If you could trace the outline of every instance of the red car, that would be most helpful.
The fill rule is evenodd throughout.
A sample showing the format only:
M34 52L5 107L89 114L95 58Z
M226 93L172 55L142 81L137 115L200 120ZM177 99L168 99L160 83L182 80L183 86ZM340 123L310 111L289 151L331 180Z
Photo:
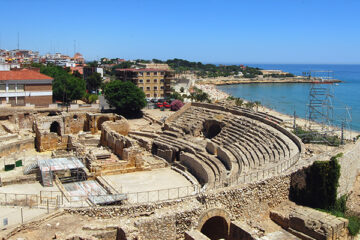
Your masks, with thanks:
M163 106L166 108L170 108L171 106L169 103L165 102L163 102Z
M158 108L163 108L164 106L162 102L157 102L156 105Z

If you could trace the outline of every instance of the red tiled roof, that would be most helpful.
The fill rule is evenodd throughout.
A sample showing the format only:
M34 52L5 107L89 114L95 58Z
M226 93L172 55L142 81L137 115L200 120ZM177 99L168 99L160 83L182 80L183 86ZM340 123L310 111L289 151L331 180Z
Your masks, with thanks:
M24 70L18 70L4 71L0 71L0 80L53 80L53 78L35 71L26 69L22 69Z
M162 71L172 71L168 69L160 69L148 68L138 69L132 68L128 68L126 69L114 69L117 71L124 71L139 72L153 72L157 71L155 72Z

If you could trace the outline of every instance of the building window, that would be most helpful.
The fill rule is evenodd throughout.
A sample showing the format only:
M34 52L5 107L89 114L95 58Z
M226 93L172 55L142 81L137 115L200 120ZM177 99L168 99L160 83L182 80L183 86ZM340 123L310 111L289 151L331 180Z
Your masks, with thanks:
M164 97L164 94L161 94L161 97Z
M157 96L156 92L154 95L155 99Z
M156 83L157 83L157 79L154 79L153 82Z
M155 77L157 74L157 72L154 72Z
M143 76L143 72L139 72L139 74L138 72L139 76Z
M0 84L0 92L6 92L6 84Z
M140 87L141 90L143 90L143 87Z
M160 87L162 91L164 88L164 86L163 86Z
M150 90L150 87L147 87L146 90Z
M163 83L164 81L164 79L161 79L160 82Z
M150 72L145 73L148 75L146 76L150 76Z
M24 85L22 84L17 84L17 92L24 92Z
M150 79L147 79L146 82L149 83L150 83Z
M164 72L159 73L162 75L164 75Z
M157 86L154 86L154 90L157 90Z
M143 83L143 79L140 79L139 82L142 83Z
M8 87L8 92L15 92L15 84L9 84Z
M150 94L146 94L146 97L150 97Z

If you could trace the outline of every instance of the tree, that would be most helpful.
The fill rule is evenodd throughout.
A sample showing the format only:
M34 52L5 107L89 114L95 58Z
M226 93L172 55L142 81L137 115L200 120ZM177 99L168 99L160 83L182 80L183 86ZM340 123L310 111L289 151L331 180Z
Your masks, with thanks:
M55 100L61 101L68 104L69 103L74 100L82 99L85 93L85 81L82 79L71 76L67 77L66 75L55 76L53 83L53 96Z
M88 77L87 76L86 82L86 86L87 90L91 93L94 91L97 91L100 87L102 83L102 79L100 74L95 72L93 74Z
M83 75L77 70L75 70L72 75L78 78L83 78Z
M98 67L98 62L97 61L94 61L86 63L89 65L87 66L94 67Z
M96 94L92 94L86 93L83 98L82 100L88 104L91 104L97 101L98 99L98 95Z
M129 117L139 116L141 113L141 109L146 106L145 93L139 88L131 82L127 81L128 82L123 82L118 80L114 80L106 85L104 91L105 98L112 107L115 107L117 113L121 114L125 116L131 116Z
M116 68L121 69L132 68L130 67L134 64L132 62L128 61L123 61L125 62L121 62L121 63L114 66L113 65L113 69L118 69Z
M53 85L53 99L67 103L67 104L74 100L82 99L85 93L86 85L84 80L75 76L70 74L67 70L61 67L52 65L40 65L40 72L53 78L54 78L52 85Z
M235 101L236 106L241 107L242 106L244 102L243 99L239 98L236 98Z
M255 105L253 102L250 101L245 103L245 107L252 110Z
M169 98L170 96L170 99L176 99L182 101L184 101L184 97L179 93L175 91L174 91L170 94Z

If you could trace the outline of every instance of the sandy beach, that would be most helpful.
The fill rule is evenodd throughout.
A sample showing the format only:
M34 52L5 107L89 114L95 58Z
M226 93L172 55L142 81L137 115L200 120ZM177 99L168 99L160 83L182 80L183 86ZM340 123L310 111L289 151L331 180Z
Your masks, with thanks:
M194 86L209 94L211 100L215 101L219 101L227 99L230 95L222 91L217 89L215 85L207 84L195 84ZM275 116L283 120L284 121L284 125L287 129L292 130L294 121L294 117L290 115L284 114L270 108L262 106L260 106L259 108L258 106L258 111L264 112ZM360 134L360 132L353 130L345 129L344 132L344 139L351 140ZM309 121L305 119L301 118L296 118L296 125L301 126L299 127L305 128L309 125ZM332 133L338 135L340 138L341 134L341 129L340 129L336 127L331 127L329 126L327 130ZM247 102L246 98L244 101Z

